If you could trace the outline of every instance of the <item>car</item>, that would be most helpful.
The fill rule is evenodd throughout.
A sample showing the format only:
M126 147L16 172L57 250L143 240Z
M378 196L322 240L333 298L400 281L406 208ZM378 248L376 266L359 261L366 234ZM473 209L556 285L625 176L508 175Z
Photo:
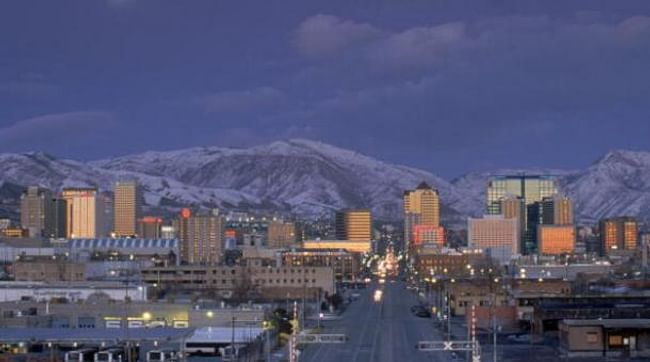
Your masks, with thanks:
M421 310L420 310L415 313L416 316L422 318L431 318L431 313L425 309Z
M415 305L411 307L411 311L412 313L416 313L424 311L426 312L426 308L424 306L420 305Z

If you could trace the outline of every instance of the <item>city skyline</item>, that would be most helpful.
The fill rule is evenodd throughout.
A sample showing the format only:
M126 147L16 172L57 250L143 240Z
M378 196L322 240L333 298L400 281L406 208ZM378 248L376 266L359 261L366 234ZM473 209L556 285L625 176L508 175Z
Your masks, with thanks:
M650 5L642 1L626 1L624 5L575 1L556 7L533 1L474 5L424 1L388 4L333 2L317 4L289 1L278 4L224 4L205 0L181 5L168 1L38 2L39 15L34 15L31 2L4 2L0 7L0 40L5 44L0 75L0 102L9 105L0 110L1 152L44 151L62 157L89 160L152 150L167 150L198 146L250 146L287 138L312 138L391 161L429 170L449 178L471 171L528 166L570 169L583 165L612 149L649 149L644 135L649 133L648 81ZM101 34L101 41L91 41L93 34ZM581 152L572 152L578 140Z

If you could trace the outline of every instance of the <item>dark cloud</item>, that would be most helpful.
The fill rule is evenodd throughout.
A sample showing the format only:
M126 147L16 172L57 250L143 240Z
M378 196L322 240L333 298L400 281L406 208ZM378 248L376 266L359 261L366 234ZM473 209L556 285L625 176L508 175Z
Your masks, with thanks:
M559 5L533 1L466 4L420 0L375 4L335 0L313 4L302 1L270 2L219 2L199 0L185 4L163 0L84 2L82 10L76 2L63 0L55 5L45 4L39 13L16 5L13 17L0 7L0 12L0 101L0 126L23 141L12 141L12 149L38 149L60 151L71 157L109 156L129 152L209 144L248 145L291 137L306 137L341 145L397 162L403 162L449 176L483 167L544 166L578 168L611 148L649 148L646 138L650 130L650 3L633 0L625 3L570 0ZM16 119L30 120L37 114L61 114L70 109L105 109L121 116L108 130L96 131L81 124L62 122L56 130L69 127L95 143L69 143L64 148L33 126L18 126ZM110 136L127 140L122 148L111 145ZM107 4L126 10L107 10ZM32 77L18 77L14 74L36 74Z
M105 112L89 111L72 112L46 115L20 120L7 127L0 129L0 142L3 151L14 150L28 151L32 145L39 144L48 147L59 145L87 145L93 142L96 133L111 127L116 123L112 114Z

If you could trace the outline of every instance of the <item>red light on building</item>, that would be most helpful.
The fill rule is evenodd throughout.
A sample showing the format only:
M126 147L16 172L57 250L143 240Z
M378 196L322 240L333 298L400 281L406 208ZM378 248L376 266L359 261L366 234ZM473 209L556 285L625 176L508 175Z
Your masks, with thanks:
M413 245L431 244L435 244L442 247L445 243L444 228L439 226L425 225L413 225Z
M181 211L181 217L185 219L190 218L191 216L191 210L188 208L183 208Z
M143 223L151 224L158 223L162 223L162 219L158 217L150 216L146 216L141 219L142 224Z
M224 234L226 238L235 238L236 236L236 231L232 229L227 229Z

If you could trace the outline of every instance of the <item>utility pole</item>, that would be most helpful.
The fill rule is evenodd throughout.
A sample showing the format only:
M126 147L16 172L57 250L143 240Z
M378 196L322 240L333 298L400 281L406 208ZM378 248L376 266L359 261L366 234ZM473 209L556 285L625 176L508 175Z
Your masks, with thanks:
M234 316L232 316L231 331L231 356L232 360L235 360L235 323L236 317Z
M496 316L493 316L493 362L497 362L497 331Z
M451 316L450 303L449 292L447 288L447 285L445 285L445 293L446 305L447 325L447 340L450 341L451 339Z
M267 362L271 362L271 355L270 336L270 329L267 325L266 331L265 329L266 344L265 348L266 360Z

